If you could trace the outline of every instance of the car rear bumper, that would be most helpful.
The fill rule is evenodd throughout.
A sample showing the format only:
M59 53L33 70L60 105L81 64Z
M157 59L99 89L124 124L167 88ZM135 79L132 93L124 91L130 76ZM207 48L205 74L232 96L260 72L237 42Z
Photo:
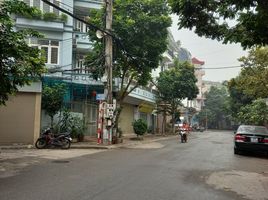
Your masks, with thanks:
M242 151L258 152L264 152L268 153L268 145L266 144L261 144L247 143L243 143L235 142L234 147L236 149Z

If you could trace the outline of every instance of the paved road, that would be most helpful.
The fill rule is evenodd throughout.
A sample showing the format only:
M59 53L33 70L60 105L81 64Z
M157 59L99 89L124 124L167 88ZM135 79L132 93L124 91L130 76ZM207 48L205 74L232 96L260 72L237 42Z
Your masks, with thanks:
M33 200L37 199L42 200L52 199L61 200L120 200L231 200L241 200L246 199L263 200L268 199L268 160L266 157L244 156L233 155L232 136L232 132L208 132L204 133L193 133L188 144L181 144L176 140L169 140L128 148L116 149L83 156L74 158L67 158L63 160L48 160L31 165L27 167L20 173L15 176L0 179L0 199L3 200Z

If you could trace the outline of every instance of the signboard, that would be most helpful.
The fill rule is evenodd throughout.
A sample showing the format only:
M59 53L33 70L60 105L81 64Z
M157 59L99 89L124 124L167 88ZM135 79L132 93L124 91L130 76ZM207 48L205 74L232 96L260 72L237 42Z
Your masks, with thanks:
M150 113L152 113L154 109L154 105L149 104L145 103L141 103L138 108L139 108L139 112Z
M97 94L96 96L96 100L105 100L105 95L103 94Z

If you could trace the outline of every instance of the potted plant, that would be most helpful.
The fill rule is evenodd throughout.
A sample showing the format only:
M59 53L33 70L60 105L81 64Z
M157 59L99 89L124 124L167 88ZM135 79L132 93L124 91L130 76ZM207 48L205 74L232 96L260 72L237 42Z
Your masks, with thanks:
M79 142L84 140L84 132L86 129L86 127L84 123L84 120L77 116L73 116L68 109L64 109L62 113L61 120L60 118L59 124L61 131L71 132L71 136L74 140L73 141L77 140Z
M58 18L57 14L56 14L52 12L46 12L48 13L44 13L43 16L44 21L56 21Z
M62 13L59 17L62 22L67 23L68 19L68 16L67 15Z
M141 139L142 141L143 139L144 138L139 136L143 136L146 133L147 129L147 124L144 120L140 119L139 119L137 120L136 120L132 123L134 131L137 136L137 138Z
M86 127L84 123L84 120L76 116L74 116L73 118L72 116L72 121L71 132L74 132L75 133L78 140L78 142L82 142L84 139L84 132L86 129Z

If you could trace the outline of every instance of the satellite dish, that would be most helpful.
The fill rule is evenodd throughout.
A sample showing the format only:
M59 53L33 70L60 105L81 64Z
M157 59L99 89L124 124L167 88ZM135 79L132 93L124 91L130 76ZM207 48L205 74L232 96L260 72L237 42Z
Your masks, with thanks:
M102 31L98 30L97 29L96 34L97 38L101 39L102 37L103 39L104 33Z

